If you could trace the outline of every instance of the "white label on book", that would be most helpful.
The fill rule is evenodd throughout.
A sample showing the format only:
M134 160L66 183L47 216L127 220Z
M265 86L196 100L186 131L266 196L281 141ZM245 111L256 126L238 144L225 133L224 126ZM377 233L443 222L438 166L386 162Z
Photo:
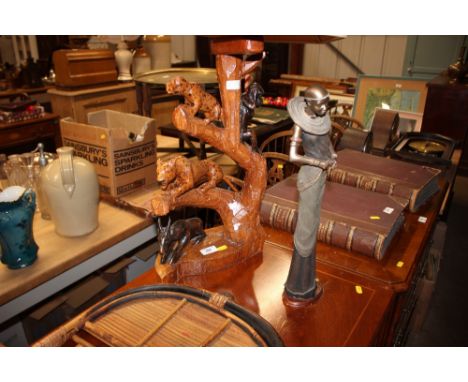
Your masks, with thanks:
M427 217L423 216L419 216L418 221L418 222L422 223L426 223L427 221Z
M383 211L384 213L391 214L393 213L394 209L390 207L386 207Z
M241 81L239 80L230 80L226 81L226 89L229 90L239 90L241 87Z

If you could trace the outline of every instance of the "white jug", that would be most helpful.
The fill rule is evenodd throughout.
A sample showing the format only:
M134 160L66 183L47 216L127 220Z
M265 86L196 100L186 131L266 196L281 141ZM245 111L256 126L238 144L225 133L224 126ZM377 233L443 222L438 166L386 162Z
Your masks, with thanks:
M58 159L49 164L41 173L41 184L49 205L56 232L61 235L71 237L85 235L95 230L98 225L99 188L97 175L94 166L85 159L73 156L73 147L62 147L57 149Z

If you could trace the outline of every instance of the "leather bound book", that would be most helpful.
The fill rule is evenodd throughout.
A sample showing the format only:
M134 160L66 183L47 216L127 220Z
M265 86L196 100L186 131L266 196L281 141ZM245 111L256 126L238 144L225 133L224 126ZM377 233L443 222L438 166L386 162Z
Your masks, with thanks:
M414 212L432 196L439 190L439 177L441 170L421 165L373 155L353 150L346 149L338 152L337 164L335 168L331 169L328 174L328 180L333 182L340 183L374 192L382 193L403 198L408 201L410 211Z
M404 221L403 211L405 206L400 199L378 193L371 192L337 183L327 182L321 208L318 241L351 251L373 257L379 260L383 258L394 236ZM262 223L278 229L294 232L297 220L297 209L298 193L296 185L297 175L293 175L267 189L261 205L260 217Z

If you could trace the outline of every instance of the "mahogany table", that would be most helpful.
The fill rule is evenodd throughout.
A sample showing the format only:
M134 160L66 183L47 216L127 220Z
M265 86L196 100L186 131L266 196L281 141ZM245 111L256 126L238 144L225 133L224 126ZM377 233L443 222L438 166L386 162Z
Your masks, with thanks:
M239 304L258 314L271 323L287 346L365 346L381 344L384 332L394 292L372 281L346 271L322 263L318 264L318 277L323 287L323 293L319 300L304 308L293 308L282 302L283 286L286 279L292 252L281 244L281 236L271 232L265 244L263 255L234 268L201 276L193 276L182 279L178 283L198 288L229 295ZM145 285L160 283L160 279L152 269L126 285L123 290Z
M396 345L401 344L402 338L405 334L417 297L415 293L416 286L419 280L423 275L426 261L429 250L430 239L439 216L439 211L445 197L447 184L441 184L441 190L428 201L417 213L405 212L405 221L401 229L392 242L384 258L379 261L374 258L354 253L322 243L317 243L317 260L319 264L331 266L339 270L349 272L372 281L385 288L395 292L395 299L392 306L392 317L385 344L390 345ZM265 226L268 238L275 237L286 248L291 252L293 247L292 235L284 231L279 231Z
M406 212L405 222L383 260L379 261L373 258L353 253L321 243L317 247L317 261L318 277L324 286L324 294L317 302L306 309L289 309L282 301L283 285L286 279L292 251L292 234L266 227L267 238L262 258L240 267L202 276L181 279L180 283L216 292L224 292L233 296L236 302L259 314L276 328L286 345L293 346L345 346L394 345L409 322L409 316L403 313L415 298L414 289L423 269L427 244L437 219L440 206L444 198L445 184L441 191L432 198L416 213ZM126 286L128 288L160 282L155 272L150 271ZM359 295L359 286L363 292ZM421 215L426 221L421 222Z

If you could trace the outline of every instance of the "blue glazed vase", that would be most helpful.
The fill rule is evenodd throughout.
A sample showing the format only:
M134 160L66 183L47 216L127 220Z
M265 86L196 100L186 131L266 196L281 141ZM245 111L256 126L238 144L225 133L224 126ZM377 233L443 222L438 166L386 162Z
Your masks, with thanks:
M0 235L1 257L1 262L6 265L11 269L16 269L23 268L32 264L37 258L38 247L34 240L32 226L36 203L35 193L31 189L27 189L17 200L0 202Z

